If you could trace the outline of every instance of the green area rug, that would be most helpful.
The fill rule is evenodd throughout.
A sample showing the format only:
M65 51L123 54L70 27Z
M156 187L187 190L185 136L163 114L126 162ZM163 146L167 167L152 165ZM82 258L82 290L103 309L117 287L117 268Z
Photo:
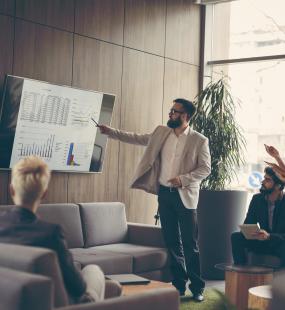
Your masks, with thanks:
M180 304L180 310L235 310L236 308L228 303L227 299L226 298L223 293L217 290L208 288L210 289L205 290L204 294L205 300L202 302L196 302L192 299L190 294L183 297L181 297Z

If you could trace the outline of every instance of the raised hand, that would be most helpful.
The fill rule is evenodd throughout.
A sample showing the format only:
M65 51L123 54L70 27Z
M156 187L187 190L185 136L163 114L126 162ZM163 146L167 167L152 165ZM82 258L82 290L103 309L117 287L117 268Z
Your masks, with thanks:
M281 181L285 183L285 169L284 169L276 164L274 163L269 162L265 161L265 163L269 165L271 168L272 166L273 171L275 172L277 176Z
M280 157L279 151L273 146L271 146L264 144L266 150L268 154L274 158L275 158L275 159Z
M284 171L285 169L285 164L281 158L279 152L275 147L266 145L265 143L264 145L266 150L268 154L274 158L277 162L280 168L281 167Z

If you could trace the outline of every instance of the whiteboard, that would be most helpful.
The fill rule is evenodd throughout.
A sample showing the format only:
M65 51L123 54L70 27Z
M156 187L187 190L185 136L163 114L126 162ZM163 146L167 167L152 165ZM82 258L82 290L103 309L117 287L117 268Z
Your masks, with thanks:
M1 109L0 132L0 168L11 168L20 159L30 155L40 156L49 166L51 170L74 172L102 172L104 157L107 144L107 138L102 136L92 120L109 125L111 121L115 97L114 95L53 84L9 75L6 79ZM8 143L5 147L5 138Z

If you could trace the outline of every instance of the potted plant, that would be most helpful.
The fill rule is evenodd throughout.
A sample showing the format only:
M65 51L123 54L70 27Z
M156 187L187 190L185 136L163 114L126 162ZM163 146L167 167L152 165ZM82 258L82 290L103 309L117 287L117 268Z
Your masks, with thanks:
M202 273L205 278L212 279L221 279L225 276L223 272L215 268L215 264L223 262L232 262L230 236L232 232L238 230L238 225L243 222L246 211L247 191L242 191L228 190L230 182L237 176L236 171L244 162L244 155L245 141L241 129L235 119L235 103L224 77L215 82L210 82L201 92L196 98L195 103L197 107L197 112L193 119L193 128L207 137L208 137L212 163L212 167L211 174L202 182L201 187L198 209L199 231L199 240L201 255L201 261Z

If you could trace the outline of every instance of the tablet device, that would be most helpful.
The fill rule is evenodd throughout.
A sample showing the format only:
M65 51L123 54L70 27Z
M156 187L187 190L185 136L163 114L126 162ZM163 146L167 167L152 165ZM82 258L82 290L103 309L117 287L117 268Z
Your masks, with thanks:
M145 284L150 283L150 280L134 274L116 274L112 275L106 275L105 278L108 279L117 281L121 284Z
M241 231L245 238L249 240L254 239L258 239L252 234L259 232L260 228L259 223L255 223L257 224L245 224L239 225Z

